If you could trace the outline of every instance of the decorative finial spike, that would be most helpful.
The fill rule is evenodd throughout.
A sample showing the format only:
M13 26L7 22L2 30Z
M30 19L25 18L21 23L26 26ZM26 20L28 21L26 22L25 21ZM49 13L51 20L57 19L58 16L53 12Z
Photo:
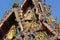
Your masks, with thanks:
M17 8L19 6L18 1L19 0L15 0L15 3L13 5L13 9L14 7Z
M15 0L15 3L18 4L18 0Z
M37 0L40 2L42 2L42 0Z

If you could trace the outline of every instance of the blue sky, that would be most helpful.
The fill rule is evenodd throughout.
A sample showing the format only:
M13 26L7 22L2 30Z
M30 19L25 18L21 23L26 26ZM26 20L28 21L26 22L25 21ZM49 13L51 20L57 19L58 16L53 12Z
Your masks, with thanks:
M52 11L51 13L53 18L55 18L55 20L57 16L57 20L60 22L60 0L46 0L48 6L49 4L53 7L51 7ZM12 9L12 6L15 1L16 0L0 0L0 21L2 19L6 11L8 11L11 7ZM20 5L22 2L22 0L19 0Z

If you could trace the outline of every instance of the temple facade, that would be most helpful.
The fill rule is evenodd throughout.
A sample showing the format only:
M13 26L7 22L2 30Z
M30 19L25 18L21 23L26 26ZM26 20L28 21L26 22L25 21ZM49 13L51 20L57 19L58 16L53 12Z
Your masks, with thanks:
M18 4L18 0L16 0L11 9L6 12L3 18L0 22L0 40L60 40L60 23L56 20L53 18L52 19L51 12L51 5L47 5L46 2L46 0L44 0L44 2L41 1L43 0L23 0L22 4L20 5Z

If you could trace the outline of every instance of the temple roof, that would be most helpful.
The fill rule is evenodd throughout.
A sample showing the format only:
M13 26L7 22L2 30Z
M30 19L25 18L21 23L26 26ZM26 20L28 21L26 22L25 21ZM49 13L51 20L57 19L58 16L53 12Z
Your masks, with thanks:
M15 14L13 12L15 12L14 8L15 9L15 6L11 9L4 15L3 19L0 21L0 28L4 29L5 30L3 27L5 27L6 28L7 27L8 28L7 24L11 26L12 24L14 24L15 21L14 21L15 20ZM23 0L23 2L20 8L22 8L23 11L26 11L27 8L30 6L31 8L33 5L34 7L37 6L37 4L40 1L41 2L41 0ZM50 28L50 26L47 24L46 23L42 23L43 25L45 25L46 28L49 29L49 31L55 34L54 30L52 30L52 28ZM17 0L16 1L15 3L18 4ZM18 7L16 9L18 9ZM8 22L11 22L11 23ZM2 32L1 33L2 34ZM18 12L17 12L18 13ZM58 23L58 22L57 23ZM11 24L11 25L10 24ZM52 31L53 31L53 32ZM4 33L3 34L4 34Z

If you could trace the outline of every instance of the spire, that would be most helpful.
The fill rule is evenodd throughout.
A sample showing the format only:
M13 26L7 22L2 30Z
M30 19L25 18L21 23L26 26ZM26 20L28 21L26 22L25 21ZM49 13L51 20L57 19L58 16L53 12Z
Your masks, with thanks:
M14 2L13 8L17 8L19 5L18 4L18 0L15 0L15 4Z
M42 0L38 0L38 2L42 2Z
M18 4L18 0L15 0L15 3Z

